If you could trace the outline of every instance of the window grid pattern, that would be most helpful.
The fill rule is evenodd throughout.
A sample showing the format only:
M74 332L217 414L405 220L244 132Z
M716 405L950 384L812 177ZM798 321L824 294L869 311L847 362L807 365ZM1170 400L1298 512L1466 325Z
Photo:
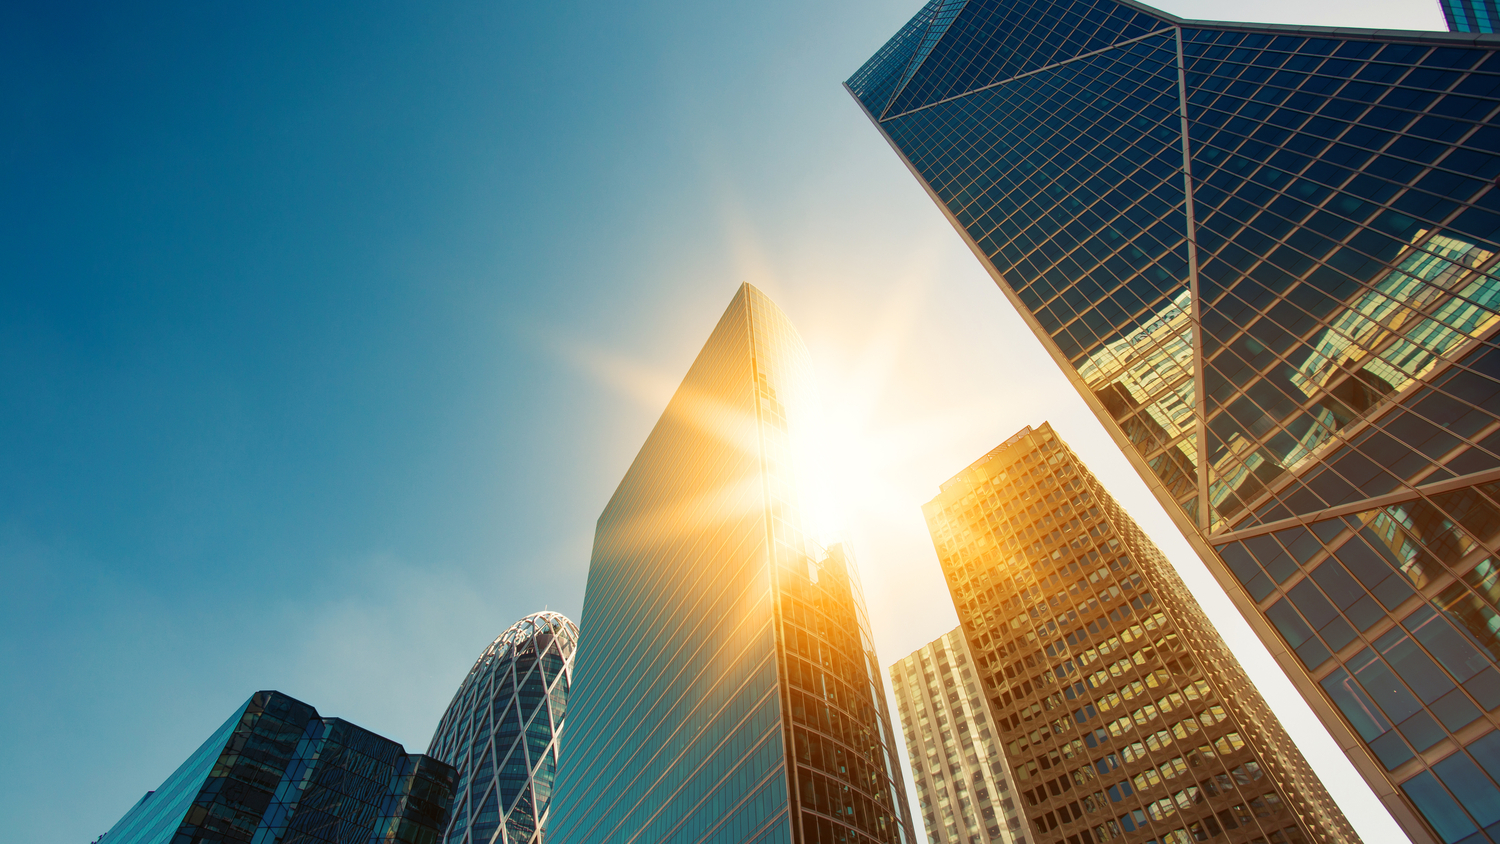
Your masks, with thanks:
M428 753L453 765L458 770L457 804L442 840L448 844L539 844L547 838L544 833L557 767L557 743L563 730L578 630L570 620L554 611L531 614L509 627L489 645L466 676L435 732Z
M154 844L171 840L185 814L216 764L224 748L246 714L246 709L257 702L252 698L233 715L212 735L158 788L149 792L107 832L103 838L121 844Z
M1007 3L990 0L970 0L950 26L936 16L930 26L938 40L929 57L893 97L883 116L894 116L1065 60L1141 35L1159 27L1159 21L1114 2L1076 3L1053 0ZM990 33L1004 33L1001 38L990 37Z
M751 288L749 305L760 439L774 567L778 658L783 685L783 712L796 764L791 768L800 834L805 841L898 841L910 835L892 725L856 569L846 545L821 548L808 534L802 519L802 503L812 492L804 474L808 450L818 445L798 438L808 428L806 416L816 403L808 354L793 326L768 298Z
M1441 48L1279 38L1245 48L1246 34L1185 33L1204 328L1204 368L1211 500L1216 527L1260 506L1250 524L1391 491L1406 480L1380 468L1367 452L1421 454L1408 443L1383 437L1298 475L1313 455L1462 354L1468 354L1496 325L1500 285L1490 271L1497 221L1482 173L1500 168L1487 146L1500 77L1452 70L1479 60ZM1483 401L1496 385L1481 377L1477 392L1449 397Z
M937 12L945 0L932 0L924 7L848 80L849 88L875 113L882 112L910 64L913 56L929 30Z
M891 666L890 673L927 835L931 844L979 844L983 842L1026 844L1025 822L1017 808L1018 795L1012 792L996 727L980 686L981 681L960 627L955 629Z
M1492 727L1500 723L1500 674L1494 663L1500 652L1500 569L1493 554L1500 536L1500 485L1491 483L1248 538L1222 547L1225 560L1355 729L1444 836L1447 815L1433 816L1442 782L1459 801L1474 824L1460 839L1482 828L1493 839L1497 817L1485 806L1500 801L1500 787L1483 775L1455 785L1449 773L1465 763L1444 763L1460 746L1479 759L1499 740Z
M942 0L941 4L935 8L931 22L926 29L909 64L896 84L896 90L902 90L923 65L924 61L952 24L957 16L966 6L968 0Z
M369 844L432 844L440 840L448 822L457 773L452 767L434 758L423 755L410 755L402 758L392 784L382 802L381 814Z
M948 483L924 511L1033 833L1041 842L1162 841L1285 837L1289 841L1359 840L1165 559L1045 424L993 451Z
M1428 653L1403 623L1423 608L1439 621L1452 616L1441 595L1454 588L1471 618L1483 617L1481 589L1446 562L1436 583L1410 585L1414 565L1339 569L1361 589L1339 589L1245 552L1240 543L1304 531L1322 560L1335 554L1352 519L1392 524L1452 511L1451 496L1490 501L1482 487L1500 478L1500 179L1500 41L1481 35L1341 31L1315 34L1286 28L1186 23L1162 14L1153 26L1169 35L1119 36L1109 48L1038 72L955 89L913 110L867 106L880 126L1068 367L1097 413L1114 421L1152 487L1185 526L1227 555L1204 554L1211 568L1237 576L1264 617L1251 619L1265 635L1282 638L1309 672L1293 678L1341 741L1367 743L1355 762L1414 835L1444 837L1403 782L1446 783L1431 767L1489 730L1487 674L1500 664L1472 630L1471 649L1485 670L1448 672L1445 703L1422 700L1409 736L1397 726L1366 737L1320 682L1333 670L1376 671L1389 660L1379 648ZM1106 274L1098 260L1113 251L1113 234L1074 185L1113 165L1119 192L1143 198L1158 186L1158 201L1183 213L1159 216L1161 236L1126 233L1149 263ZM1139 107L1141 138L1058 130L1073 114L1134 95L1171 114ZM1121 151L1144 148L1156 128L1159 184L1125 182ZM932 65L973 14L971 3L913 79L946 71ZM1024 192L995 187L1052 161L1062 162ZM1058 160L1045 145L1058 136L1087 146ZM964 37L1013 44L1013 32L982 28ZM1186 243L1181 260L1166 260L1174 226ZM1121 298L1117 291L1153 289L1158 295ZM1045 82L1057 93L1042 99L1028 93ZM1318 574L1333 583L1336 568L1323 565ZM1469 809L1476 830L1489 823ZM1079 0L1079 14L1099 7Z
M1493 0L1439 0L1449 30L1455 32L1495 33L1500 25L1500 4Z
M324 844L368 841L380 816L383 800L404 755L401 745L338 719L314 719L307 724L256 831L251 844L306 842Z
M929 173L929 185L1012 284L1016 294L1068 356L1185 508L1197 511L1197 485L1189 266L1177 89L1175 40L1166 32L888 121L881 125L908 150L919 172ZM988 130L974 138L969 128L979 122Z

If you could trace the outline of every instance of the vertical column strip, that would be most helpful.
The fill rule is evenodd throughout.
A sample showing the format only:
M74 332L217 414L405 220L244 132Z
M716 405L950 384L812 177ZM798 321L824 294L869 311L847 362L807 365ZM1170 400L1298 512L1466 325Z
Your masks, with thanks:
M925 42L928 34L936 24L937 17L943 5L939 3L929 3L923 10L934 7L932 14L921 34L917 39L917 45L913 52L912 57L903 65L901 74L897 80L897 84L882 109L881 119L885 118L894 102L914 78L915 74L925 62L925 56L918 58L922 46Z
M1177 25L1175 32L1181 136L1188 254L1194 372L1197 468L1198 527L1206 531L1210 524L1209 501L1209 474L1207 460L1206 398L1204 384L1201 306L1196 239L1196 225L1193 192L1188 110L1185 79L1185 66L1182 27Z
M770 589L771 617L777 673L777 698L780 711L783 752L783 767L787 792L788 829L793 844L800 844L807 839L801 825L802 819L789 684L789 659L786 649L779 567L775 538L769 463L767 454L764 413L761 398L761 353L755 337L756 321L753 296L747 284L742 284L739 295L743 298L745 321L751 366L751 391L756 428L756 441L759 453L757 464L762 492L763 519L766 545L765 561Z

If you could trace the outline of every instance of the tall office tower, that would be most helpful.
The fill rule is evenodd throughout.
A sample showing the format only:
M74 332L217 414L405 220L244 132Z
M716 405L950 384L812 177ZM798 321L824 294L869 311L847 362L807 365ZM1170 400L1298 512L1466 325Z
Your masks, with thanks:
M158 788L148 793L100 839L108 844L195 844L199 842L240 842L244 844L368 844L379 841L425 844L436 841L447 820L454 782L453 768L433 758L405 753L401 745L337 718L322 718L312 706L275 691L256 692Z
M1495 0L1439 0L1449 30L1454 32L1495 33L1500 25L1500 3Z
M961 628L956 628L889 667L926 831L931 844L978 844L982 842L1027 843L998 740L998 733L980 684L980 677Z
M525 844L542 842L557 768L557 745L563 729L578 629L569 619L553 611L530 614L507 629L486 648L463 681L438 726L427 753L454 766L458 773L453 812L442 840L445 844Z
M849 88L970 246L1143 477L1373 789L1415 842L1456 841L1500 821L1500 672L1500 589L1490 551L1500 534L1500 508L1490 485L1500 478L1500 286L1493 269L1500 246L1499 38L1483 35L1189 22L1121 0L933 0L848 82Z
M1046 423L1014 435L947 482L923 509L1018 790L1038 842L1071 844L1210 841L1358 842L1356 835L1166 559Z
M854 564L842 547L818 548L803 520L814 480L808 469L812 377L807 349L783 313L762 293L746 283L736 294L598 520L581 621L581 635L549 837L562 842L911 842L912 836L881 677Z

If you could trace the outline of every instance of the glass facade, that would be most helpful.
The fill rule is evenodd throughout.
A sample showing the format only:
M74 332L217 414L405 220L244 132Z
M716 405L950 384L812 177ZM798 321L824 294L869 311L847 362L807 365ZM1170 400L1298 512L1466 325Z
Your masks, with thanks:
M1032 834L1038 842L1076 844L1209 841L1355 842L1359 839L1165 558L1048 425L1024 429L949 481L924 510L940 560Z
M1455 32L1494 33L1500 24L1500 4L1495 0L1439 0L1449 30Z
M382 803L381 812L369 844L437 844L446 826L456 782L455 772L451 767L429 756L407 755L402 757Z
M957 628L892 665L890 672L920 805L919 809L931 844L981 844L985 842L1027 844L1027 840L998 737L999 733L980 685L981 679L961 628Z
M426 756L404 754L402 746L340 719L324 719L310 706L276 691L257 692L155 791L150 792L100 839L109 844L196 844L200 842L242 842L246 844L368 844L373 840L423 844L435 844L447 816L454 780L454 769Z
M455 806L443 840L446 844L526 844L543 841L557 767L557 748L564 724L578 630L570 620L554 611L529 614L506 630L483 652L462 683L435 732L427 754L451 764L458 771Z
M1500 39L1482 34L1370 31L1184 21L1135 3L1106 0L933 0L847 83L852 93L972 248L1134 464L1397 821L1417 841L1500 840L1500 782L1486 774L1457 785L1443 764L1484 766L1478 746L1500 721L1493 684L1500 617L1490 575L1500 507L1490 485L1500 480L1500 282L1494 269L1500 250Z
M808 411L814 399L808 353L784 314L757 289L742 285L599 518L581 622L581 636L548 838L569 842L910 842L912 838L883 687L854 564L842 547L821 548L809 537L801 514L810 478L804 472Z

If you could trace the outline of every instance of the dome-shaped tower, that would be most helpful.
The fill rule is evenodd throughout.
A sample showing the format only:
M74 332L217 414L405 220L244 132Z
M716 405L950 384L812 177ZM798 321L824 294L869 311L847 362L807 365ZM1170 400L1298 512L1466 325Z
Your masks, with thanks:
M444 844L541 844L556 768L558 739L563 723L578 632L576 625L558 612L538 612L521 619L496 638L475 663L444 714L427 753L458 769L451 820L443 838Z

